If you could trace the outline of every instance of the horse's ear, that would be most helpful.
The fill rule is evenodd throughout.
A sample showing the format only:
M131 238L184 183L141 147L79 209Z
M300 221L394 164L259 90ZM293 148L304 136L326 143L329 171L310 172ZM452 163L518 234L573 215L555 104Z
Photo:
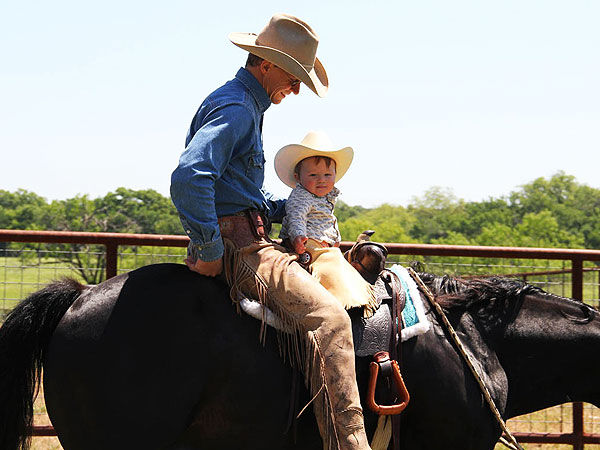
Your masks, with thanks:
M376 232L373 230L365 230L358 236L356 241L358 242L365 241L370 241L370 237Z
M420 273L424 273L425 271L425 264L420 261L414 260L409 263L409 267L411 267L415 272Z

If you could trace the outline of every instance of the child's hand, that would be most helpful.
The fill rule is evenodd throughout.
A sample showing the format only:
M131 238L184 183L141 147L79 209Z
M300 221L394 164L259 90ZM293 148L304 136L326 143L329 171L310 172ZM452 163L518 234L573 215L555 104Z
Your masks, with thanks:
M306 251L305 244L307 242L308 238L305 236L298 236L293 240L292 245L296 253L301 254L305 252Z

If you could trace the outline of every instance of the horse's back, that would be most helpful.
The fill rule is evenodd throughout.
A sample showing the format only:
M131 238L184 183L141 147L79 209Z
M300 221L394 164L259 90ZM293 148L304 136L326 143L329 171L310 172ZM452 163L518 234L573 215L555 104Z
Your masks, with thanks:
M210 375L206 364L218 363L216 354L206 354L207 343L227 335L231 321L218 320L226 314L233 315L225 285L190 272L184 265L162 264L145 267L109 280L84 292L65 314L55 331L44 362L45 393L49 414L65 448L163 448L181 434L191 420L192 412Z

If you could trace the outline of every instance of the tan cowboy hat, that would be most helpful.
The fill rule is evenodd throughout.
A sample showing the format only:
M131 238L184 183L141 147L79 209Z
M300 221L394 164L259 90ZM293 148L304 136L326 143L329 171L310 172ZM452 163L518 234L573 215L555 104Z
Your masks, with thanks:
M329 138L324 132L318 131L310 131L299 144L292 144L282 147L277 153L274 160L275 169L278 176L287 186L294 188L297 182L294 176L294 171L297 164L304 159L313 156L323 156L328 157L334 160L336 164L336 183L340 180L347 171L353 159L353 150L350 146L337 150L333 146Z
M258 35L251 33L241 33L237 32L229 34L229 39L237 46L274 64L303 82L320 97L324 97L328 89L328 80L326 72L316 55L319 40L316 34L308 24L293 16L285 14L275 14L270 21Z

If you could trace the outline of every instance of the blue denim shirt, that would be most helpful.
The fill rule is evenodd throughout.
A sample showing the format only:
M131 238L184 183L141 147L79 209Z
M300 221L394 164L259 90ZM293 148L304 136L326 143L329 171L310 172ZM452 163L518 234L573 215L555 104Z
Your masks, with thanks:
M171 178L171 194L172 200L179 213L183 227L196 248L195 254L203 261L214 261L223 255L223 245L217 219L219 217L233 214L249 208L260 210L272 221L279 222L285 214L285 201L277 198L263 190L265 160L262 145L262 126L263 114L271 104L269 97L256 78L247 69L241 68L234 78L208 96L201 105L192 121L186 140L186 147Z

